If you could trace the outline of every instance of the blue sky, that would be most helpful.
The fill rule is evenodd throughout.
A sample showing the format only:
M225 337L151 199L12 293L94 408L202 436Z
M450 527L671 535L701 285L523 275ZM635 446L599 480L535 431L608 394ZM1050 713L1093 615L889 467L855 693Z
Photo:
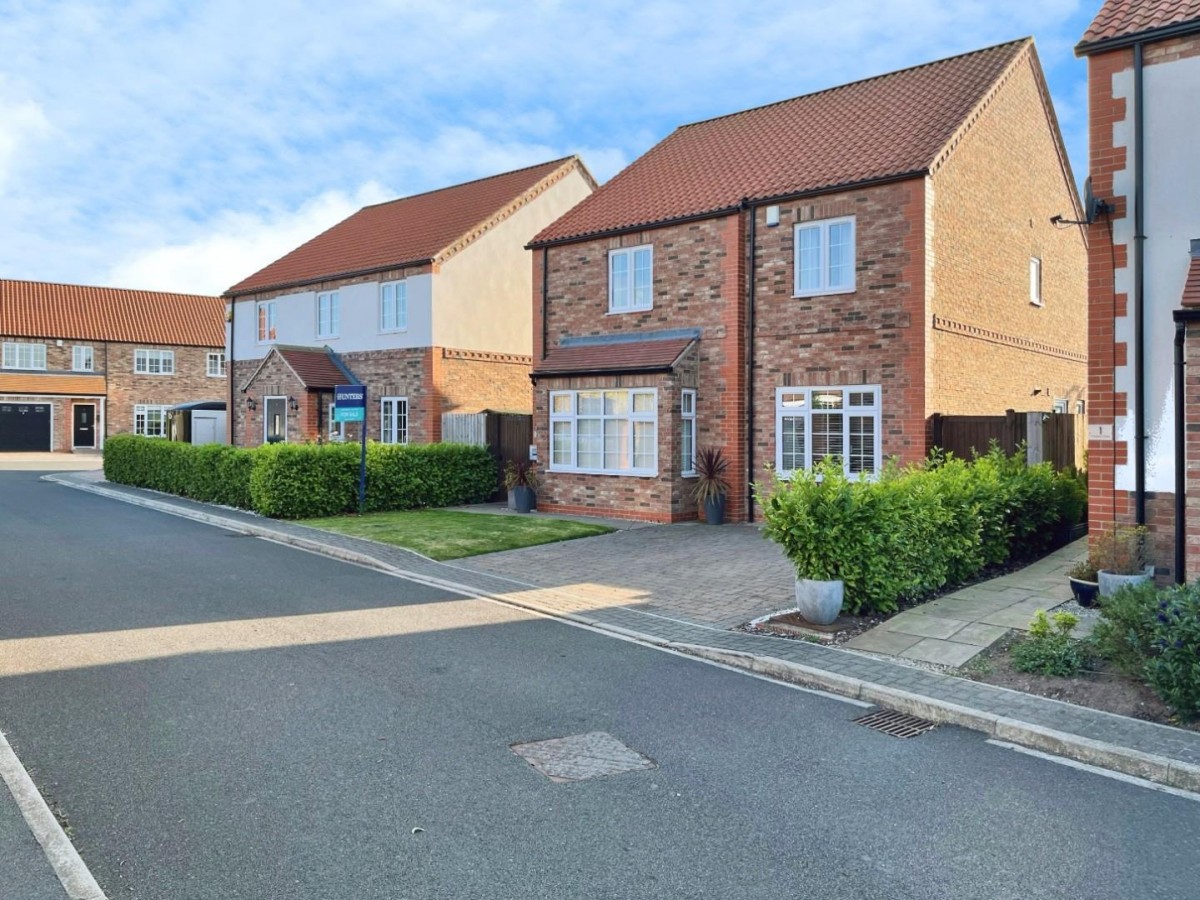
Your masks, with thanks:
M199 0L195 2L0 0L0 277L216 294L367 203L378 202L578 152L603 182L677 126L1032 34L1045 69L1077 179L1086 176L1086 64L1071 52L1100 3L1063 0L898 0L886 3L845 0L785 4L717 2L425 2L418 0L248 3L244 0Z

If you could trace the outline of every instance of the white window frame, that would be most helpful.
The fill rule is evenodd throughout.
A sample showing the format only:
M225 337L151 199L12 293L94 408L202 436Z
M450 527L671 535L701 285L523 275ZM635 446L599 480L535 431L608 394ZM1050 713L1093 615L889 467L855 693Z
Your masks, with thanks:
M645 477L658 475L658 392L656 388L598 389L550 391L549 471L600 475ZM578 466L579 446L578 424L581 419L591 421L627 421L629 425L626 451L631 465L627 468L603 468L605 454L603 424L601 425L600 444L601 468ZM602 410L605 401L604 394L627 394L627 412L620 414L578 414L580 395L600 394ZM653 425L653 467L636 467L634 455L636 424L648 424ZM556 424L569 424L570 459L566 462L556 461L553 441ZM651 397L650 410L635 412L635 399L638 395ZM569 410L555 412L555 398L569 398Z
M176 375L174 350L140 348L135 350L134 373L142 375ZM158 370L154 371L155 362Z
M843 404L840 412L844 421L842 451L839 455L843 463L843 469L851 480L876 477L882 468L882 385L844 385L789 387L776 387L775 406L775 465L778 476L788 478L796 469L784 468L784 418L798 418L803 420L804 449L802 469L812 468L813 448L812 416L837 412L840 410L814 409L814 396L826 392L842 392ZM866 416L873 420L874 449L871 472L855 473L850 471L851 430L848 420L852 416ZM872 393L871 405L849 406L851 393ZM804 395L803 405L797 407L784 407L786 395Z
M326 339L337 338L340 333L340 295L337 290L320 292L316 293L316 337Z
M276 301L272 300L257 301L255 306L256 316L256 338L258 344L267 344L274 343L277 338Z
M402 280L385 282L380 285L379 325L380 333L402 332L407 330L407 280ZM390 300L392 324L388 323L389 302Z
M794 226L793 245L794 297L806 297L852 293L857 290L857 240L856 217L849 216L798 223ZM849 285L830 286L829 232L832 227L847 224L850 228L850 244L851 260ZM810 230L818 231L820 242L820 283L816 288L801 289L801 233Z
M409 426L410 420L408 398L403 396L389 396L380 398L380 442L388 444L409 444ZM391 415L386 412L389 405L393 407ZM403 424L401 428L401 404L403 411ZM391 418L391 428L389 434L388 423Z
M94 372L94 348L90 345L77 345L72 346L72 371L83 372Z
M1030 294L1030 303L1035 306L1040 307L1044 306L1042 275L1042 260L1038 257L1031 257L1029 268Z
M653 309L653 245L646 244L637 246L610 250L608 257L608 282L609 314L618 314L647 311ZM649 284L645 300L639 304L636 297L636 281L635 274L637 255L644 252L648 255L649 265ZM626 270L623 279L619 279L614 276L614 269L617 259L626 259ZM624 280L625 295L627 301L624 306L617 303L617 285Z
M157 438L167 438L167 416L168 406L160 404L135 404L134 409L134 434ZM150 433L150 413L158 413L159 433Z
M36 370L46 371L46 345L42 343L18 342L4 342L2 354L2 368L7 369ZM22 365L26 361L29 365Z
M682 389L681 394L681 475L685 477L693 477L697 474L695 466L696 450L696 389ZM688 450L689 445L685 437L690 434L690 454Z
M225 378L225 353L222 351L213 351L206 354L206 373L207 377L220 378Z
M330 393L327 406L327 429L328 439L332 442L341 442L345 440L345 421L335 421L335 411L336 407L335 403L334 396Z

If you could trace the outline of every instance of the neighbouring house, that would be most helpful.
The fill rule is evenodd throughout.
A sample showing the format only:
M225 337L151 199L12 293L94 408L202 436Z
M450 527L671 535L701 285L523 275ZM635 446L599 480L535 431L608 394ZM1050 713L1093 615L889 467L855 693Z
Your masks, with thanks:
M169 407L189 401L222 401L227 393L224 345L224 303L217 297L0 279L0 341L4 347L0 372L0 451L70 451L101 449L107 436L129 432L158 437L165 436Z
M1110 0L1104 4L1075 49L1088 63L1090 172L1089 247L1089 525L1093 535L1116 522L1148 525L1153 563L1179 580L1200 575L1200 441L1200 330L1200 167L1196 163L1200 126L1200 0Z
M605 514L665 522L695 518L693 467L697 447L720 447L729 465L728 516L753 520L751 484L772 470L785 475L835 454L853 476L874 475L887 457L916 462L929 450L930 416L1080 408L1086 385L1086 250L1083 229L1052 224L1055 213L1078 219L1079 200L1033 40L1022 40L679 128L535 238L534 430L537 453L546 466L538 509Z
M493 410L529 413L533 276L525 242L588 195L596 184L579 158L574 156L365 208L229 289L230 424L233 443L246 447L276 440L296 441L357 438L359 425L333 422L333 388L341 383L367 386L367 436L388 443L439 441L442 413Z

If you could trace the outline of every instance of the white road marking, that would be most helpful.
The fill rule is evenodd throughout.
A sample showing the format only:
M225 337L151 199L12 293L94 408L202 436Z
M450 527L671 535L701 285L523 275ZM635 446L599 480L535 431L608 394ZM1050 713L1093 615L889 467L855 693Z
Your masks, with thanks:
M1189 800L1200 802L1200 794L1177 788L1107 769L1003 741L989 738L985 743L1045 760L1072 768L1126 783L1134 786L1152 790Z

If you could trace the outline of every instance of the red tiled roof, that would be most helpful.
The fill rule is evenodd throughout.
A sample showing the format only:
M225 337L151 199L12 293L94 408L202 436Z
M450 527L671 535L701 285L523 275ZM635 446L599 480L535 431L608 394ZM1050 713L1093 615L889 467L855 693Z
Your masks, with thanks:
M532 374L536 376L608 372L643 372L669 370L693 341L692 337L668 340L619 343L607 343L551 349L547 354L546 358L534 366Z
M0 393L7 394L102 395L106 394L105 376L32 374L26 373L0 373Z
M225 301L217 297L0 279L0 336L65 339L214 347L223 347L225 343Z
M277 350L308 389L331 389L336 386L355 382L338 367L329 351L322 349L307 349L288 347L282 347Z
M1195 22L1200 30L1200 0L1108 0L1103 5L1086 31L1075 51L1085 54L1096 45L1145 33L1172 26Z
M364 208L226 291L226 297L408 264L415 264L435 259L448 248L482 226L558 170L582 165L577 157L567 157L523 169Z
M1181 301L1181 306L1192 308L1200 307L1200 257L1193 255L1190 260L1189 270Z
M762 200L926 172L1013 61L1033 43L1025 39L679 128L542 232L531 243L548 243L731 210L744 199Z

